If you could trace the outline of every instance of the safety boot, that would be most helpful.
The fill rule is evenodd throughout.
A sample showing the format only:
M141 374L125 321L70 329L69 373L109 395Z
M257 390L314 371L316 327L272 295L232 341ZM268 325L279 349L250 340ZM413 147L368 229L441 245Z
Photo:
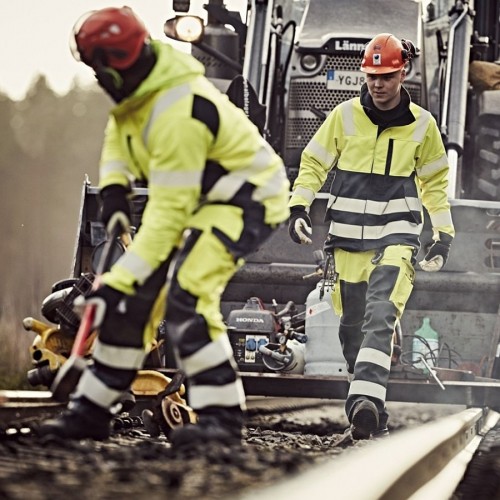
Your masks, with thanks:
M369 439L372 435L372 433L376 432L379 427L379 413L375 404L369 400L363 399L355 404L352 412L351 423L351 435L354 440Z
M241 444L243 420L243 412L239 407L227 408L213 408L209 409L205 409L197 411L198 417L198 422L194 424L190 423L180 427L175 428L169 433L168 438L171 443L173 448L181 449L206 445L207 442L226 444Z
M107 439L110 435L110 423L113 416L108 411L84 398L79 398L69 403L68 408L59 417L43 421L36 431L37 436L77 440L89 438L100 441Z
M374 440L375 439L381 438L389 436L390 433L388 428L385 424L385 426L380 426L380 424L376 431L372 432L371 436Z
M385 411L379 414L379 424L377 430L372 433L371 437L375 439L376 438L380 438L389 436L389 430L387 425L388 419L388 415Z

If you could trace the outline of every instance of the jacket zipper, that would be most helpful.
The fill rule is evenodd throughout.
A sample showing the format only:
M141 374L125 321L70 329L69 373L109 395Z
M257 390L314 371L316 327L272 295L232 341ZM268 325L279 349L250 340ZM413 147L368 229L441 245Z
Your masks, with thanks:
M392 162L393 150L394 144L394 140L395 139L391 138L389 140L388 151L386 159L385 171L385 175L388 176L390 175L390 171Z

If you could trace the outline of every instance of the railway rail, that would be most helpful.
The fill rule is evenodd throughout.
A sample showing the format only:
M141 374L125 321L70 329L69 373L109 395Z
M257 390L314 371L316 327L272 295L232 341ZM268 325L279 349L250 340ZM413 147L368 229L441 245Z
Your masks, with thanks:
M412 500L445 499L452 498L463 479L469 463L484 437L497 425L499 418L498 413L486 409L472 408L424 425L402 431L389 438L366 442L365 446L353 450L308 471L296 479L270 487L264 491L244 495L243 500L287 498L289 500L302 499L307 495L313 498L324 498L326 492L334 492L334 498L340 500L366 500L371 499L402 500L411 498ZM496 495L487 498L498 498Z
M118 494L127 499L144 493L150 498L186 499L190 498L258 500L302 499L307 496L356 500L396 499L462 499L473 498L456 492L473 490L475 500L490 499L500 492L488 466L499 458L495 455L489 463L485 458L487 451L496 450L499 414L487 408L468 408L446 405L397 403L390 411L396 418L389 437L370 441L352 441L344 431L346 423L341 402L314 398L275 398L249 397L244 441L241 447L207 447L194 453L174 451L164 436L150 437L138 417L125 417L118 421L111 440L101 443L85 440L75 443L41 440L25 431L38 420L61 410L61 405L53 403L47 391L0 391L0 426L3 430L0 441L0 498L57 498L58 494L71 494L79 498L107 498ZM483 464L474 474L476 487L466 486L464 478L479 453ZM488 496L481 497L477 484L485 483L481 470L488 473ZM483 443L489 439L486 452Z

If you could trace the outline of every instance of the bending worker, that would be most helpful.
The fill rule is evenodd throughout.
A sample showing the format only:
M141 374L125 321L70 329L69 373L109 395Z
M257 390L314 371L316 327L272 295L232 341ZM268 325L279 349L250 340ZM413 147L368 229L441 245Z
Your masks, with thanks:
M130 223L129 195L132 181L146 181L148 186L148 199L139 228L127 252L98 280L101 284L86 300L98 306L94 326L100 330L93 353L93 363L84 372L64 414L41 425L40 434L72 439L93 438L102 440L109 436L113 406L129 388L137 372L142 366L157 326L165 318L168 340L173 344L179 366L187 375L188 403L198 415L198 422L174 429L169 438L175 447L212 440L228 441L241 439L245 397L220 309L221 294L246 255L256 250L288 216L289 184L282 161L242 111L212 85L203 73L203 66L191 56L151 38L142 22L129 7L94 10L74 27L75 55L93 69L98 82L116 104L110 111L100 165L102 219L109 229L119 222L128 231Z
M387 432L386 392L391 364L392 342L396 321L400 319L413 287L415 258L420 246L419 236L423 227L423 204L428 211L432 225L434 242L420 264L424 271L439 271L446 263L454 231L447 195L448 161L437 125L431 114L411 101L408 93L402 85L405 79L405 64L416 54L413 44L386 33L374 37L365 48L360 69L367 75L359 96L340 104L331 112L302 153L300 169L289 205L292 210L288 229L295 243L311 244L312 228L308 210L332 168L335 175L331 187L326 216L330 224L324 249L333 254L337 278L332 294L335 312L341 317L339 335L351 382L345 407L353 439L363 439Z

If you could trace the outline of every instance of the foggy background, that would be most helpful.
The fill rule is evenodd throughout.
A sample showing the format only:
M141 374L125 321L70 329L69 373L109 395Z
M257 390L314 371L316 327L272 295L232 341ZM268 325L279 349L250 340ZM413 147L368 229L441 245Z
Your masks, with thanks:
M0 233L1 237L0 256L0 314L14 309L19 319L19 330L23 331L22 320L26 315L41 318L39 312L42 301L50 293L53 282L70 277L73 252L76 240L81 191L86 174L94 186L98 184L98 164L104 127L112 101L96 86L83 89L75 86L65 95L56 94L48 85L44 76L40 76L32 85L24 99L16 102L0 92L0 125L2 132L0 136L0 203L1 208Z

